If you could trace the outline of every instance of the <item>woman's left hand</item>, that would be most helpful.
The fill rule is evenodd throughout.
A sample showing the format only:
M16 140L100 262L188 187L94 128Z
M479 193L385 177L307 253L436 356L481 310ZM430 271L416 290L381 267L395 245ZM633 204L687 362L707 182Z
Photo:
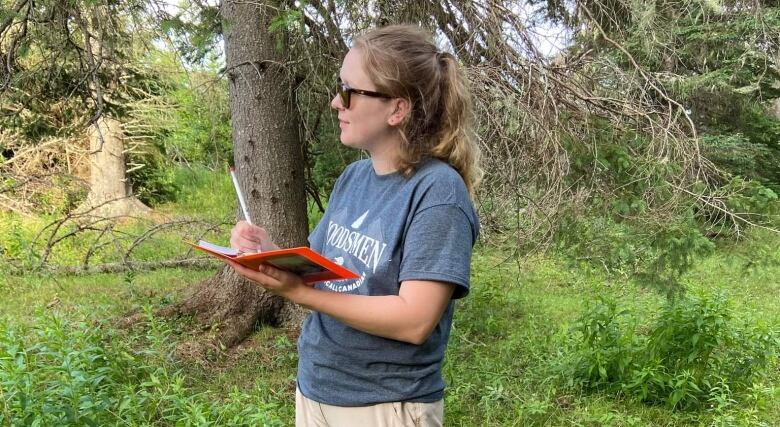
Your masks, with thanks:
M256 271L228 259L223 259L224 262L235 270L240 275L258 284L267 290L273 293L294 301L295 301L295 295L302 290L313 287L304 283L301 277L292 273L265 264L261 264Z

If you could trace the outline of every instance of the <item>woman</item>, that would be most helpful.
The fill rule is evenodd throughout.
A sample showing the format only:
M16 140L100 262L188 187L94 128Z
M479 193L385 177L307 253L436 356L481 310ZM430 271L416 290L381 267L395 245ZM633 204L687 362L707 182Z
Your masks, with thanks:
M470 107L465 81L452 54L439 52L427 33L414 26L388 26L359 36L342 63L337 93L330 104L338 113L341 143L370 153L370 159L352 163L337 180L324 216L308 239L312 248L359 274L360 279L319 283L313 287L304 285L298 276L267 266L256 272L230 262L239 273L271 291L311 310L298 341L299 359L296 400L296 426L389 426L393 425L442 426L444 382L440 371L451 327L455 300L468 294L471 251L478 234L478 221L470 198L479 180L478 151L469 127ZM276 247L264 230L241 221L232 231L231 246L246 251Z

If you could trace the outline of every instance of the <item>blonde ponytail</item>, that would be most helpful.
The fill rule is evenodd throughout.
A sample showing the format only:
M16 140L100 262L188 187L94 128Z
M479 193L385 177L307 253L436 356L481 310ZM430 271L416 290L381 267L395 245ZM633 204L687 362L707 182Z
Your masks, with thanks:
M442 96L443 111L440 130L437 138L438 142L431 150L432 155L445 161L451 165L459 172L472 196L482 177L483 173L479 166L480 152L472 128L471 98L458 64L453 56L448 53L441 53L440 60L444 68Z

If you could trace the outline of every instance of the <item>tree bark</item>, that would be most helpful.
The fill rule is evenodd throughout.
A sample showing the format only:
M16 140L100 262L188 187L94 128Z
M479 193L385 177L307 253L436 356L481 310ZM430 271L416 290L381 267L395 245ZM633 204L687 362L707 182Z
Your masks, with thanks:
M776 98L773 100L771 100L770 111L771 115L776 119L780 120L780 98ZM780 51L775 53L775 65L780 67ZM780 89L780 79L773 82L773 87Z
M124 151L123 133L120 123L116 120L102 115L89 130L90 156L90 191L86 201L78 210L89 211L90 215L106 217L136 216L147 212L151 209L133 196L131 187L126 178L126 167Z
M280 247L307 246L308 225L306 207L304 169L304 147L301 139L290 74L284 65L284 55L275 49L275 34L269 34L268 27L278 4L271 2L248 2L225 0L220 9L223 22L235 162L239 182L247 200L249 213L254 223L265 228ZM203 354L204 346L220 349L232 347L248 336L259 322L288 327L299 327L305 313L302 309L235 274L232 269L225 267L214 276L197 285L190 297L166 312L193 316L208 333L179 352Z
M117 72L113 71L115 61L110 39L105 28L101 25L107 12L102 6L83 11L89 13L90 19L84 19L81 10L73 10L74 20L83 33L87 63L91 66L89 88L96 105L94 120L87 130L90 147L90 191L86 200L79 210L88 211L89 215L111 218L126 216L135 216L147 213L151 210L133 195L131 186L126 176L126 164L124 150L124 133L120 121L104 115L104 88L99 75L102 72L113 83L108 86L117 86L119 77Z

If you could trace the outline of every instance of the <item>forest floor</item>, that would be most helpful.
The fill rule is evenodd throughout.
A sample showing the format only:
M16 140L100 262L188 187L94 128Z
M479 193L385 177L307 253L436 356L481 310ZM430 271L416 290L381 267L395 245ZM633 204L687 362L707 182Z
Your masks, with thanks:
M81 276L7 276L0 278L0 425L18 425L20 413L47 421L44 411L73 411L66 420L75 425L114 423L118 425L292 425L294 415L295 333L264 326L237 348L202 362L176 360L172 353L176 343L186 338L188 323L154 319L153 311L182 297L182 290L214 273L214 269L168 269L146 272ZM546 254L515 262L500 250L479 245L473 259L471 293L458 303L444 370L446 388L446 426L603 425L623 426L722 425L779 425L780 421L780 363L774 359L767 375L761 379L761 395L746 402L738 400L720 409L674 410L664 405L649 405L606 391L588 391L567 386L555 368L565 356L562 346L573 323L599 295L613 298L649 325L665 301L665 297L628 280L605 275L603 271ZM737 318L754 319L780 331L780 235L755 232L740 242L721 242L713 255L701 260L683 279L689 292L724 292ZM147 321L133 331L116 331L113 320L132 310L147 312ZM108 359L127 357L126 366ZM19 362L20 345L25 358Z

